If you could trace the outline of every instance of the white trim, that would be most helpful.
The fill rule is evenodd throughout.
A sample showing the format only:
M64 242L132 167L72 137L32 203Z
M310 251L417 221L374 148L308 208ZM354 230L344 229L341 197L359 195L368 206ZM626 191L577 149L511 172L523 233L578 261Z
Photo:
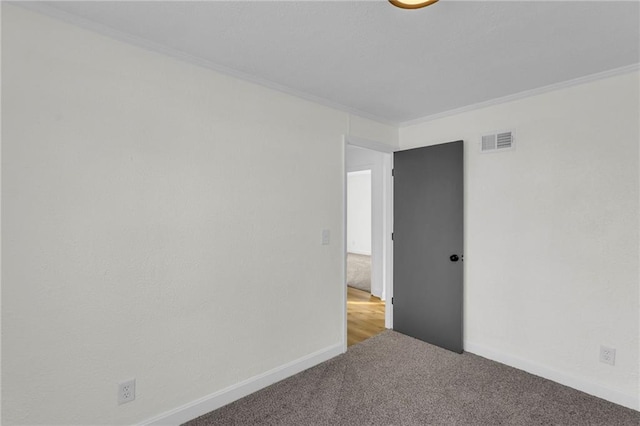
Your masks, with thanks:
M371 176L372 172L372 166L367 166L366 168L358 169L359 168L354 168L354 170L347 170L348 177L349 176L356 176L367 175Z
M348 344L347 315L347 276L347 229L347 143L347 136L343 135L342 140L342 201L342 230L341 247L342 259L341 263L342 289L341 308L342 316L341 320L343 325L342 330L342 344L343 352L347 352Z
M380 142L357 137L353 136L347 136L346 138L347 144L380 152L388 153L392 153L403 149L398 146L394 146L384 143Z
M134 46L161 54L255 84L350 114L391 126L405 127L486 107L529 97L564 88L635 71L640 70L640 64L634 64L549 85L509 95L406 121L392 120L351 107L320 97L294 89L273 81L227 67L199 57L151 41L141 37L128 34L120 30L62 10L49 5L44 2L7 1L7 3L45 15ZM367 148L385 152L392 152L398 148L388 151L388 146L379 143L386 148Z
M283 365L201 398L142 422L139 425L178 425L196 418L273 384L344 353L343 344L336 344Z
M392 302L394 285L393 280L393 268L394 248L393 241L391 237L394 227L393 211L394 187L393 175L392 173L394 166L394 155L390 153L384 156L386 157L383 166L383 176L385 189L383 187L385 212L384 219L385 234L384 245L384 266L385 264L384 279L385 285L384 289L385 293L385 328L389 329L393 329L393 306Z
M159 44L141 37L128 34L120 30L62 10L49 5L42 1L38 2L8 1L8 3L61 20L68 23L85 29L143 49L164 55L236 78L309 101L327 107L392 126L398 126L398 122L394 121L332 101L328 99L297 90L264 78L230 68L170 47Z
M347 253L361 255L371 256L371 252L360 251L356 250L347 250Z
M367 171L373 172L372 171L375 165L371 164L363 164L361 165L352 166L348 165L346 167L347 176L353 173L357 173Z
M622 392L608 388L562 372L553 368L546 366L477 344L472 342L465 341L464 344L465 351L484 357L489 359L530 373L578 390L620 405L636 410L640 410L640 401L637 395L626 394Z
M640 63L634 64L569 80L505 96L434 114L406 121L400 123L398 127L406 127L475 110L522 99L562 89L603 79L633 72L640 70Z

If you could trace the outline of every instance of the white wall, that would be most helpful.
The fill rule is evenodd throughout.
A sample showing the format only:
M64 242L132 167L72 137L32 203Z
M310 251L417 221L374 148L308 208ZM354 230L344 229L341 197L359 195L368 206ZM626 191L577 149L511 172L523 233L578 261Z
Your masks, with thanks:
M340 343L343 330L342 247L337 242L342 231L343 133L397 145L398 130L158 55L2 3L2 424L131 424ZM466 139L466 343L478 352L532 366L608 395L610 399L638 402L638 354L638 73L634 73L402 129L399 141L406 148L459 139ZM513 153L479 155L475 143L480 132L515 127L518 146ZM137 378L137 401L120 406L116 405L116 383L132 376ZM599 364L597 353L600 342L618 349L616 367ZM322 228L332 229L332 245L319 245Z
M343 333L342 211L343 165L343 137L353 116L134 47L46 17L2 3L2 239L2 352L3 424L129 424L138 422L315 353L340 346ZM119 406L115 403L117 382L133 377L137 379L137 401ZM369 120L359 119L351 134L363 137L377 129L387 129L390 144L397 143L397 131ZM331 229L332 244L321 246L321 229Z
M349 134L370 141L381 142L386 145L397 147L399 146L399 131L398 127L376 122L371 120L356 116L350 116L349 125Z
M362 171L352 172L347 174L347 252L366 255L371 255L371 236L372 232L371 223L371 170L364 170Z
M638 235L639 199L639 74L634 72L525 99L399 129L401 148L412 148L461 139L465 140L465 344L467 350L524 368L614 401L638 409L639 382L639 240ZM516 131L516 149L510 152L479 154L479 137L482 133L511 128ZM599 362L600 344L617 348L615 368Z

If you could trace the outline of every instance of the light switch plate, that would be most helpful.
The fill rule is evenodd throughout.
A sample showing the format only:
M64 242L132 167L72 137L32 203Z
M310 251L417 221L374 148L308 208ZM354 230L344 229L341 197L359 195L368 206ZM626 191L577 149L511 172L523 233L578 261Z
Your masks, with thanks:
M327 229L323 229L322 232L322 245L329 245L330 243L330 230Z

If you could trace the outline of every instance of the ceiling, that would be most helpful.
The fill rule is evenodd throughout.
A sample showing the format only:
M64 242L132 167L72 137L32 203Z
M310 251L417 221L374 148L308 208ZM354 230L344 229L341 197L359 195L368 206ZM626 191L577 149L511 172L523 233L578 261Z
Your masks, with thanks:
M593 74L640 63L640 3L607 1L500 1L494 2L445 0L421 10L404 10L393 7L385 0L371 1L292 1L100 2L47 2L30 6L139 45L193 61L202 65L368 117L399 124L451 110Z

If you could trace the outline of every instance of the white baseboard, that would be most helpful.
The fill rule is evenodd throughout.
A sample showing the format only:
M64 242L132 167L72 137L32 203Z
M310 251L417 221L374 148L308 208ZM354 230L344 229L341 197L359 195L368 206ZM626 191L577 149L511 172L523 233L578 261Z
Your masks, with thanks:
M627 394L619 391L610 389L583 379L575 377L549 367L482 346L474 343L465 341L464 344L465 351L475 354L530 373L553 381L614 403L639 411L640 411L640 398L636 395Z
M343 344L341 343L326 348L241 382L181 406L140 423L140 425L179 425L212 411L284 379L328 360L344 352Z
M352 253L350 254L364 255L371 256L372 255L371 251L364 251L352 250L348 250L347 254Z

